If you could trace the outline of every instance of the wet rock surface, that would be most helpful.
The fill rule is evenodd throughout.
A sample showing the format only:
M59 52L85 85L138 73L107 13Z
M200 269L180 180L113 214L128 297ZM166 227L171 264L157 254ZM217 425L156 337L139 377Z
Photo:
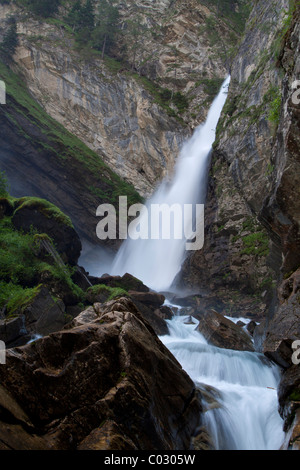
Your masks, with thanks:
M209 343L217 347L222 348L243 351L254 351L254 347L250 337L244 330L214 310L212 310L203 315L193 315L199 320L199 324L196 329L202 334Z

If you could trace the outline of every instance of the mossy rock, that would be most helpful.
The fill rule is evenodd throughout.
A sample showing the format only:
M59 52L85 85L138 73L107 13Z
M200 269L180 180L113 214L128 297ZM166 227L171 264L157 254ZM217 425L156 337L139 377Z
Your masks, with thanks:
M98 284L91 287L87 290L86 298L89 302L93 303L100 302L98 303L103 303L117 298L120 297L128 296L128 292L125 290L121 288L117 287L110 287L106 285L102 284Z
M76 265L80 255L82 247L80 239L72 224L71 220L58 208L54 205L43 199L31 197L25 197L15 201L12 222L17 229L28 233L33 229L40 233L47 234L53 241L56 249L64 262L72 265Z
M48 218L54 220L58 223L64 225L74 228L70 218L63 213L58 207L46 200L41 198L33 197L23 197L16 200L14 206L15 210L15 214L24 209L24 208L28 208L32 210L37 210Z
M130 274L126 273L126 274L122 276L118 276L104 275L103 277L99 278L91 276L89 278L93 285L99 285L99 284L107 286L114 288L120 288L126 291L149 292L149 288L143 284L143 282L138 279Z

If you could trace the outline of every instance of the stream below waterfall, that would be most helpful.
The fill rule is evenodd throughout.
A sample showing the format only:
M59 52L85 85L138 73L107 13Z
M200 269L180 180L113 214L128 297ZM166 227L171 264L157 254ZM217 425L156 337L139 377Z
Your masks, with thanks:
M161 337L162 341L175 357L194 382L205 392L201 395L206 399L206 411L203 415L203 425L213 440L213 448L220 450L278 450L284 441L283 422L278 412L277 388L280 376L280 369L260 354L222 349L210 345L196 329L197 319L194 324L187 324L186 317L176 314L172 320L168 320L169 335ZM147 208L154 204L190 204L205 203L205 198L212 145L215 139L216 127L226 100L231 77L226 78L208 113L206 122L198 127L191 138L185 143L178 158L171 181L165 179L147 203ZM151 239L142 237L138 239L129 239L124 242L112 263L110 274L115 275L131 274L155 291L160 292L171 290L172 283L179 271L186 256L185 239ZM141 216L141 220L147 216L147 210Z
M202 425L207 431L212 440L213 448L217 450L279 450L284 441L283 422L278 412L277 386L280 378L280 371L278 367L270 362L262 355L257 353L222 349L209 345L205 339L196 329L198 322L193 318L194 324L190 324L189 317L177 315L167 321L170 334L160 338L198 387L204 391L204 412Z

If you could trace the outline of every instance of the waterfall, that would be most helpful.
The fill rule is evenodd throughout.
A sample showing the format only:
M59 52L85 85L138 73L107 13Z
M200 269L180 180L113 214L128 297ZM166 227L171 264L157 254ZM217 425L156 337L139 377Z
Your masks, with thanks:
M215 139L216 127L223 107L226 101L230 76L224 82L218 95L212 104L205 123L196 128L191 138L183 145L174 170L174 175L171 182L164 180L152 197L148 200L145 212L141 214L141 218L148 218L148 209L157 204L166 204L170 207L177 203L182 207L186 204L194 205L204 203L210 152ZM136 240L128 239L121 247L115 259L110 274L122 275L127 272L140 279L153 290L162 291L169 288L180 269L186 254L186 238L177 239L174 235L171 239L140 239Z
M275 450L280 448L284 439L283 422L278 412L277 389L279 378L279 369L262 355L256 353L221 349L210 345L197 330L195 324L186 324L186 318L177 314L172 320L168 320L169 334L160 338L176 358L197 386L204 391L202 395L204 408L202 425L210 434L215 450ZM225 81L208 114L206 122L198 127L191 138L183 146L176 165L172 181L165 180L149 200L145 211L140 214L140 221L148 217L148 209L154 204L191 204L204 203L210 154L215 137L216 128L221 112L226 100L230 76ZM170 239L129 239L124 242L113 263L111 274L120 275L129 273L137 277L153 290L160 291L168 291L181 267L186 255L186 239L178 239L174 236Z

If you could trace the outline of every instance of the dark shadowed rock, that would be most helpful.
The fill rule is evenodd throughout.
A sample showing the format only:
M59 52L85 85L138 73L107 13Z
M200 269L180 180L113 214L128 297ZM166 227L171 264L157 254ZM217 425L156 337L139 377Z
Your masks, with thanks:
M0 322L0 340L4 341L8 347L18 346L26 344L33 336L40 335L46 335L52 332L58 331L64 327L65 323L65 308L62 301L54 301L49 291L46 287L42 287L37 290L35 294L22 309L20 312L16 312L15 318L2 320Z
M294 364L282 374L281 380L278 389L279 411L284 421L284 429L287 433L288 439L285 440L284 450L300 450L300 376L299 365Z
M165 297L161 294L154 292L141 292L129 291L129 294L132 299L145 304L148 305L156 307L161 307L165 301Z
M96 285L100 284L105 285L109 287L119 287L127 291L145 292L149 292L149 288L143 284L144 283L130 274L126 273L125 275L121 276L114 276L106 274L101 277L89 276L89 280L92 285Z
M65 309L63 302L59 301L54 301L49 291L46 287L41 287L41 288L33 299L30 304L28 304L24 310L25 322L26 329L30 333L42 335L47 335L53 332L58 331L63 328L65 321L64 313Z
M212 309L211 311L201 315L193 315L200 321L197 329L206 339L211 344L221 348L245 351L254 351L254 347L249 335L246 333L238 326Z
M256 322L252 320L252 321L249 322L246 327L247 330L250 334L252 337L254 334L254 332L257 326Z
M25 329L25 319L24 315L21 315L11 319L1 320L0 323L0 340L5 342L6 346L8 347L18 340L19 340L27 333Z
M131 299L134 304L138 309L142 315L145 320L151 325L157 335L160 336L167 335L169 331L167 324L165 320L165 313L162 312L161 309L154 309L144 303L137 301L139 300Z
M5 394L11 396L19 411L14 420L18 428L13 435L3 432L11 421L5 400L1 404L7 412L1 413L0 423L1 441L3 445L15 449L23 448L17 439L24 431L34 438L38 429L39 442L32 441L30 448L72 449L123 450L141 449L156 450L182 450L190 448L192 437L199 425L201 408L199 396L194 384L174 357L160 341L151 327L128 298L123 298L91 312L86 324L83 318L76 326L54 333L26 346L7 351L6 366L0 369L0 381Z
M279 291L279 306L275 316L271 321L266 331L266 337L263 346L263 352L270 358L283 367L288 367L292 365L292 359L293 351L292 346L293 342L300 339L300 305L299 301L300 297L300 269L299 269L281 284Z

